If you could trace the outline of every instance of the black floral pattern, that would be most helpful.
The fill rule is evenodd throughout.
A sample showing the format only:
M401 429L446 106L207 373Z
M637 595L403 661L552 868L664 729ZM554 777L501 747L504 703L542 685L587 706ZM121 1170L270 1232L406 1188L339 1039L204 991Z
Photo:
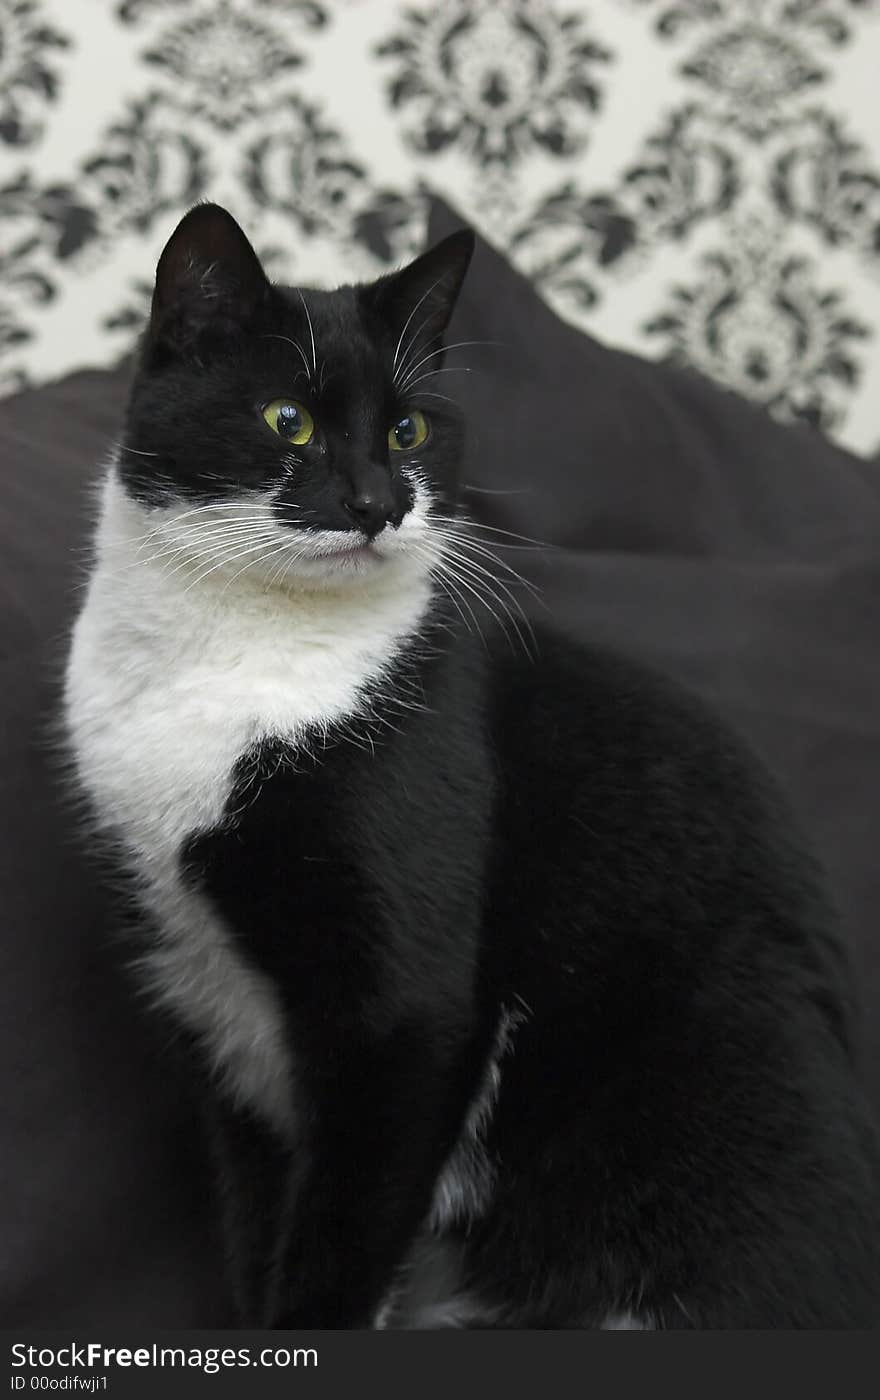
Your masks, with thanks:
M852 23L859 15L877 7L877 0L781 0L778 14L779 22L804 26L834 45L842 45L852 38Z
M309 27L318 28L327 22L327 8L318 0L232 0L244 14L256 9L274 10L282 17L299 16ZM201 5L203 14L210 12L213 0L118 0L117 15L122 23L132 25L159 12L177 13L188 4L192 8L196 5Z
M553 301L581 313L590 310L600 298L593 269L614 262L630 249L635 239L635 225L607 197L583 195L570 181L544 197L524 220L522 216L509 239L511 249L520 265L544 290Z
M534 149L555 157L570 155L583 149L601 93L595 69L611 60L610 52L591 38L582 15L546 9L523 0L449 0L446 4L406 10L401 29L378 46L379 56L395 59L395 74L387 89L394 108L415 108L416 118L407 128L409 140L418 151L432 155L453 145L483 165L513 162Z
M95 237L97 230L96 211L80 200L72 187L64 183L41 186L36 183L30 170L20 170L16 177L0 189L0 209L6 219L29 220L33 227L37 243L55 262L64 263Z
M38 250L38 238L26 237L13 243L4 251L0 251L0 390L5 393L15 391L29 383L28 373L16 359L16 351L33 337L34 331L22 318L17 302L32 306L50 301L56 292L51 280L32 263L33 256Z
M174 81L177 99L191 114L202 116L221 130L230 130L243 121L273 106L287 76L303 62L301 54L289 45L281 25L237 10L228 0L218 0L212 8L185 17L162 31L155 45L144 50L143 57Z
M18 357L18 351L35 337L35 332L30 320L35 310L51 301L55 294L55 285L41 265L42 242L39 215L32 198L33 190L29 174L25 171L0 189L0 392L11 392L25 385L29 378Z
M340 134L322 121L320 110L291 97L283 109L275 112L270 130L247 149L243 182L257 205L287 214L304 234L311 236L323 232L332 232L341 222L353 188L364 179L365 169L347 155Z
M859 371L852 344L865 338L869 328L846 311L840 292L820 288L816 264L779 248L776 229L757 218L729 230L728 251L712 251L701 258L702 280L673 290L669 306L650 320L645 327L647 334L662 338L667 355L697 366L732 387L787 415L801 418L815 426L830 430L840 418L840 395L857 382Z
M727 213L735 203L743 184L738 154L731 146L718 122L696 104L688 104L672 114L660 130L648 137L639 159L625 170L617 194L619 205L628 210L638 237L642 243L656 244L669 239L680 240L702 223Z
M189 205L206 193L210 171L203 148L186 130L185 114L168 103L160 93L149 93L143 100L131 102L124 118L109 127L100 154L87 158L82 167L84 185L101 214L101 231L106 237L112 230L127 229L145 232L158 220Z
M33 144L41 135L45 120L45 105L57 97L60 83L59 70L54 60L59 51L69 48L70 38L48 22L39 0L8 0L4 7L0 7L0 143L21 147Z
M740 128L748 136L759 140L785 120L789 99L824 80L825 75L799 44L763 25L750 22L735 26L706 40L683 65L682 73L703 83L712 95L713 104L723 103L723 121Z
M836 45L846 43L852 36L851 20L875 6L878 0L634 0L637 4L654 7L656 32L663 38L676 39L690 26L698 24L723 24L733 19L762 22L772 27L803 28Z
M770 176L772 194L784 218L808 223L832 246L855 244L871 258L880 258L880 172L871 165L864 144L846 135L842 123L823 110L813 110L790 136L774 164Z
M378 262L401 264L418 251L425 224L428 198L427 191L409 193L387 188L370 191L353 214L351 232L353 240L365 248Z
M880 71L880 0L92 0L88 28L68 0L0 0L0 388L10 389L80 363L112 359L131 344L147 317L155 255L172 224L196 198L217 198L235 210L277 280L367 275L404 261L421 246L431 185L508 254L565 317L628 349L681 359L787 416L797 416L868 452L880 441L880 162L870 54Z

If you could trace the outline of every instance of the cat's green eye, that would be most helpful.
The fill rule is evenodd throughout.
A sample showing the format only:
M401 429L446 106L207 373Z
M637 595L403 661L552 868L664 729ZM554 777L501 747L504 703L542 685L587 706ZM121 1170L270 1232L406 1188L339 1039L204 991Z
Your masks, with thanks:
M315 426L313 418L308 409L296 401L284 399L276 399L265 405L262 411L263 418L270 428L286 441L298 446L304 446L311 442L314 436Z
M410 414L402 418L390 428L388 436L388 446L393 451L408 451L417 448L423 444L427 438L429 429L428 422L424 414L418 410L413 410Z

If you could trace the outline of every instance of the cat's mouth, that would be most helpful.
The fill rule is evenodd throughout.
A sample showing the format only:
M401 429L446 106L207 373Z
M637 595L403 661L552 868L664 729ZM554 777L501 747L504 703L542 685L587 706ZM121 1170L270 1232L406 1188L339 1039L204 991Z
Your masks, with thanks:
M293 557L284 569L284 579L318 587L355 584L369 580L379 581L385 575L393 585L401 567L406 569L408 579L426 570L427 547L424 540L427 525L415 512L410 512L397 527L386 527L371 538L364 532L327 530L304 532L292 541Z
M379 560L384 557L373 541L359 537L322 549L317 557L330 561L339 561L369 559Z
M328 552L329 557L362 557L367 556L380 557L379 552L375 549L372 541L362 539L343 544Z

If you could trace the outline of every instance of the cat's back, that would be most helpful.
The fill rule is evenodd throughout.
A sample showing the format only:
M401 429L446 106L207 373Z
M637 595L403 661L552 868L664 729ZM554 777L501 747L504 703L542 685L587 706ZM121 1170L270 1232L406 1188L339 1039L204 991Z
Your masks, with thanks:
M849 1038L849 976L820 873L771 774L714 707L641 662L601 645L586 645L543 627L534 660L499 649L493 665L492 738L500 778L493 900L505 929L519 929L519 958L525 965L535 945L530 931L543 928L549 998L556 996L576 927L579 974L630 986L629 967L639 966L649 1001L656 987L677 985L688 998L702 987L720 990L765 985L782 1000L797 990L820 1000L838 1037Z
M729 1271L740 1248L757 1258L779 1228L801 1326L844 1325L875 1316L878 1287L880 1147L854 1067L857 1034L847 958L817 870L771 777L713 708L629 658L542 631L535 663L499 651L493 671L493 741L500 778L491 900L491 966L524 1016L503 1075L490 1141L502 1164L518 1155L519 1180L540 1180L550 1156L542 1147L561 1118L572 1127L568 1141L554 1136L554 1169L571 1171L571 1210L561 1226L567 1239L584 1230L592 1257L597 1218L613 1250L627 1248L635 1275L646 1271L642 1225L633 1231L633 1202L645 1200L654 1231L679 1214L697 1239L718 1230L718 1221L737 1221ZM793 1200L805 1219L835 1221L822 1240L793 1223ZM756 1226L749 1213L758 1198L766 1213ZM526 1220L530 1203L522 1194L517 1221ZM582 1200L602 1203L593 1216Z
M492 660L492 728L511 794L557 808L560 817L591 808L601 825L619 823L628 828L661 817L665 827L676 815L689 827L695 820L707 821L721 806L728 812L727 828L740 810L766 802L767 774L717 710L688 689L622 650L574 639L552 626L536 627L536 644L531 656L498 645ZM729 806L732 795L739 799L732 813Z

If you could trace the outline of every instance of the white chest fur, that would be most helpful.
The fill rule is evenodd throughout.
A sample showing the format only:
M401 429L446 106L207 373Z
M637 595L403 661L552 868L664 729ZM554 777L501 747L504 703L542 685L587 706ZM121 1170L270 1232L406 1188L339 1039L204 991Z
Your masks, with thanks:
M186 837L216 825L222 817L236 762L259 738L279 736L296 745L307 734L357 713L365 694L421 623L430 602L430 585L423 569L405 554L383 563L368 580L338 590L284 592L220 574L193 583L186 571L170 569L136 545L150 525L150 513L126 496L111 469L104 487L95 568L75 631L67 674L66 715L79 777L102 823L122 837L160 936L142 965L152 991L198 1034L233 1094L261 1110L280 1128L288 1127L291 1073L275 991L266 978L243 962L215 911L180 879L179 854Z

